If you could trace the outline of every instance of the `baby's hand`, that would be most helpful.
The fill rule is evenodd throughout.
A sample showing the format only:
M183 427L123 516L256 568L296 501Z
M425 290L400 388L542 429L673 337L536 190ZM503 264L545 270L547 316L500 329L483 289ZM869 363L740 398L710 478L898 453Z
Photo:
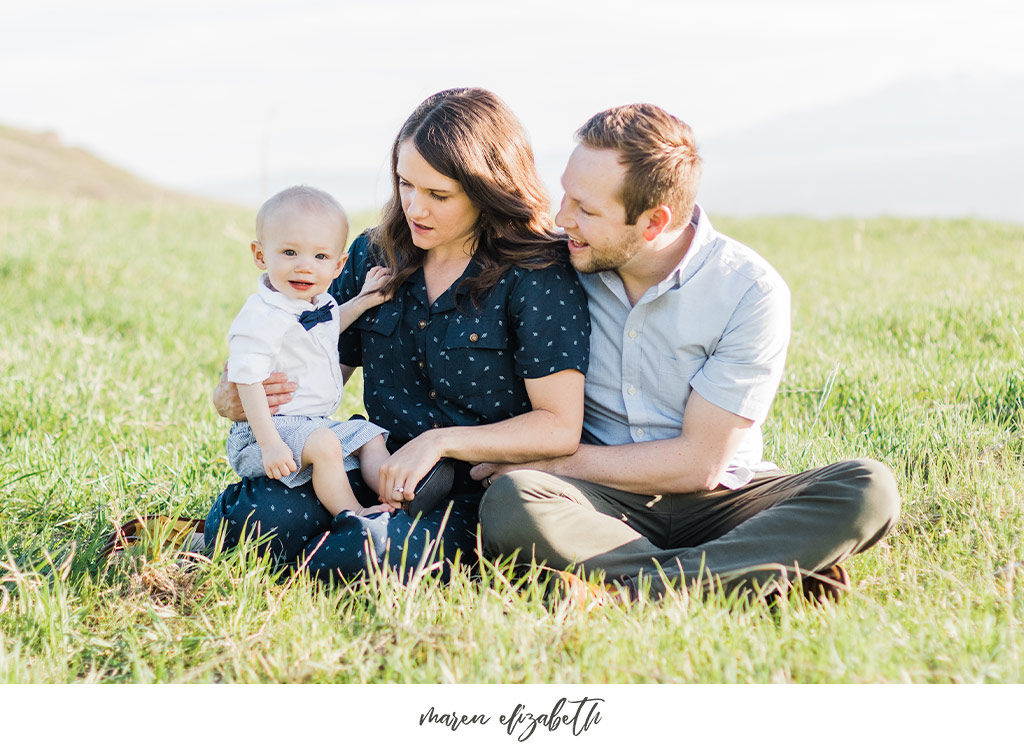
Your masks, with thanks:
M393 513L400 509L389 503L383 503L381 504L362 508L356 515L363 516L380 512Z
M391 299L391 294L384 295L378 290L382 287L391 279L392 275L387 269L379 266L375 266L368 271L359 296L365 297L369 306L375 306Z
M297 469L291 449L281 440L261 448L264 467L267 476L272 479L279 479L293 472Z

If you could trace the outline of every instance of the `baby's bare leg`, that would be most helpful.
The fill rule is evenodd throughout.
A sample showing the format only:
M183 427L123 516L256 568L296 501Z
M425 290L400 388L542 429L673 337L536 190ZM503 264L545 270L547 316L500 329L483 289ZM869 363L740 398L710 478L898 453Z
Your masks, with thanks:
M387 449L385 441L382 435L378 435L355 451L360 463L360 469L362 477L368 486L376 493L380 493L379 487L380 473L381 466L391 457Z
M332 431L326 428L319 428L309 435L303 448L301 460L303 467L311 464L313 468L312 479L315 492L320 501L332 516L338 516L344 509L358 513L363 511L350 486L344 464L344 454L340 441Z

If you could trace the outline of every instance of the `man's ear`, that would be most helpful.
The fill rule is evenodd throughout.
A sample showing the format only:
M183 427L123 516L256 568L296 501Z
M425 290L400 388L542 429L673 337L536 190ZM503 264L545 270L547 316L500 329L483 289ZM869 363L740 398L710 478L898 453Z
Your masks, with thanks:
M263 252L262 247L259 241L251 241L251 250L255 264L260 269L266 270L266 265Z
M660 235L672 222L672 209L666 205L659 205L643 213L640 218L640 223L643 228L643 236L646 241L652 241Z

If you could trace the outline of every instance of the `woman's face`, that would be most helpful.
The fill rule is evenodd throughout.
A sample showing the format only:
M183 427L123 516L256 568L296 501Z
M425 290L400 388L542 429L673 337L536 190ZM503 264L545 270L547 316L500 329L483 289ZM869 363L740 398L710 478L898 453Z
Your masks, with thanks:
M434 251L444 255L473 254L474 229L479 214L458 182L437 172L421 155L409 140L399 146L397 165L397 176L401 202L414 244L425 251Z

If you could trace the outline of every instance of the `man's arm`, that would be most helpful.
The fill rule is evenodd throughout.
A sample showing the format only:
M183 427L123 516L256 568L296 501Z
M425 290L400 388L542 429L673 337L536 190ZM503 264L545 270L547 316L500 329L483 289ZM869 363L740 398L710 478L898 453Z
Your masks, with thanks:
M678 438L613 446L580 445L575 454L554 459L522 464L481 464L473 469L472 476L478 479L500 475L517 468L530 468L579 479L639 494L660 494L685 493L715 489L747 432L754 426L754 422L715 406L694 391L690 394L684 414L681 434Z

